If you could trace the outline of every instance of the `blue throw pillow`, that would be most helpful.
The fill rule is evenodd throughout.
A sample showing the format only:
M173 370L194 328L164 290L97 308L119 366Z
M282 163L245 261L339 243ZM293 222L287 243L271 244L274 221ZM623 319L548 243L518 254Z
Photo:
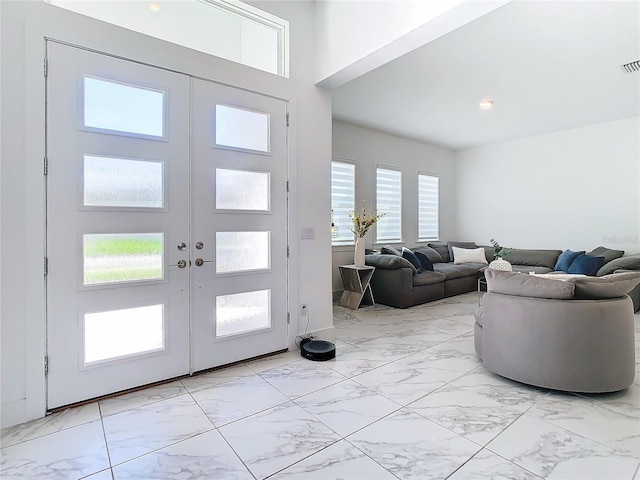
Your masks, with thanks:
M415 268L417 269L418 273L421 273L423 269L421 264L418 258L413 251L403 246L402 251L402 257L404 258L414 265Z
M412 252L415 254L419 261L421 265L423 270L430 271L434 271L434 267L432 262L429 258L428 256L421 252L416 251Z
M561 253L554 268L555 271L560 271L567 272L569 268L575 259L580 255L585 253L585 251L572 251L568 249Z
M581 274L591 276L595 276L598 271L604 264L605 258L601 256L594 257L583 254L579 254L572 263L566 273L575 274Z

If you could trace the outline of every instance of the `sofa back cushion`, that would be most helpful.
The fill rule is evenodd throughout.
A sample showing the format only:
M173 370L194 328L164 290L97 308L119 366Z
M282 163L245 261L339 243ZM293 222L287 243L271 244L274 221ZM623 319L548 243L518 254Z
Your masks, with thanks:
M543 250L521 249L512 249L508 248L509 252L504 258L507 261L513 265L526 265L547 267L553 269L555 266L559 256L563 252L560 250Z
M420 251L418 251L414 250L414 253L418 259L420 263L423 270L426 271L434 271L434 268L433 263L429 257Z
M444 261L440 253L434 249L428 246L420 246L413 249L414 252L419 252L423 254L433 263L441 263Z
M570 280L575 286L574 298L578 299L595 299L616 298L626 295L640 283L640 272L626 272L609 275L602 277L581 277Z
M417 273L421 273L423 270L422 266L419 259L418 258L413 251L405 247L402 247L402 257L407 260L416 268L417 272Z
M597 273L598 277L605 275L611 274L616 270L622 269L635 270L640 270L640 254L635 254L637 255L632 255L615 259L607 263L600 268Z
M585 253L585 251L573 251L568 249L563 252L559 256L554 268L555 271L562 271L567 272L573 261L580 255Z
M486 269L484 273L487 283L487 292L526 297L556 299L571 299L574 295L575 286L572 282L542 278L522 273L514 272L501 271L490 269Z
M380 252L383 254L387 254L391 255L402 256L402 255L401 251L389 245L385 245L381 247Z
M587 255L592 256L602 256L605 260L605 264L611 261L621 257L625 254L624 250L614 250L603 246L600 246L587 253Z
M581 274L591 276L596 276L597 272L605 264L604 257L596 257L590 256L583 254L581 254L576 257L568 268L567 273L574 274Z
M449 253L448 246L445 244L429 243L427 245L438 253L439 253L444 263L447 263L451 261Z

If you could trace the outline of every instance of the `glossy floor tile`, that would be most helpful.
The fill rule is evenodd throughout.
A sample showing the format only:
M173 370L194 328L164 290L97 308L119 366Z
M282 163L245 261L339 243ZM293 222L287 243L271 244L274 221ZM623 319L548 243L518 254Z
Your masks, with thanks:
M585 395L548 391L514 382L485 371L473 347L473 315L478 297L473 293L405 310L378 305L354 311L334 306L337 354L334 360L316 363L301 358L298 351L288 352L106 399L0 431L0 475L1 479L172 480L200 479L241 480L261 479L326 480L450 479L455 480L534 480L549 479L640 480L640 314L636 315L636 378L631 388L611 394Z

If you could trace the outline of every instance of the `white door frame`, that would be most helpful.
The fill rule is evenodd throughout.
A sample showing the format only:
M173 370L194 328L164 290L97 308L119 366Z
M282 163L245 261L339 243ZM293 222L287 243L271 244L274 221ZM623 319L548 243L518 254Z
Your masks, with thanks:
M26 282L25 289L31 296L25 307L25 330L30 333L25 349L25 386L24 421L43 417L46 413L46 384L44 358L46 354L46 281L45 274L46 232L46 182L43 174L46 142L45 121L46 88L44 74L44 59L46 55L46 38L56 41L214 81L234 87L246 89L288 101L292 119L288 132L287 154L289 161L288 179L297 179L297 148L296 115L297 105L293 86L290 80L163 41L42 3L39 7L49 13L26 18L25 23L25 104L24 168L25 172L25 207L29 214L25 222L25 250L30 253L24 260ZM298 246L293 232L297 232L297 185L292 182L289 195L288 227L291 252L288 267L288 311L292 313L292 322L288 329L287 344L289 348L294 347L299 321L296 306L298 302Z

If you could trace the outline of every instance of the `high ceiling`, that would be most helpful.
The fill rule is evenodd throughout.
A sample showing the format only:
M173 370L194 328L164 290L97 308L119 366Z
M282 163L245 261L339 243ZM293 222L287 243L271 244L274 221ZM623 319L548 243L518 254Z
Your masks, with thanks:
M640 72L625 74L621 68L622 64L640 60L640 0L620 1L519 1L515 0L464 26L333 90L333 118L440 146L454 151L480 145L611 121L640 115ZM484 111L479 108L479 101L486 98L494 100L494 108Z

